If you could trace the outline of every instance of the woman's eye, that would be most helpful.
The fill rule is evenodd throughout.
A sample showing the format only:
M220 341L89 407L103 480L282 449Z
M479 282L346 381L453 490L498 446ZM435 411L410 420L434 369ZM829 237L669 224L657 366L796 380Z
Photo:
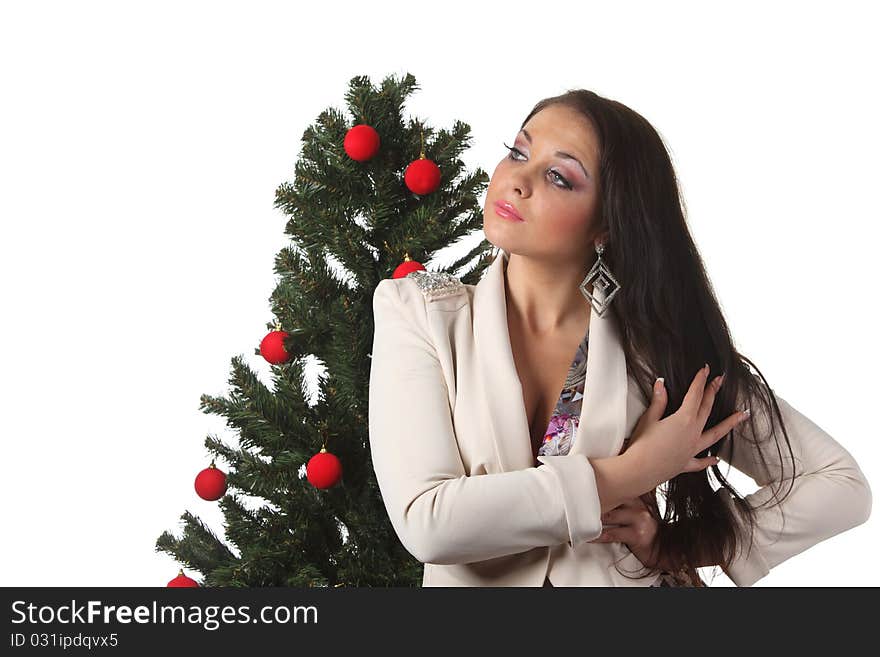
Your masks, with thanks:
M549 173L557 178L554 179L564 184L561 185L555 185L555 186L566 189L573 189L565 178L556 171L550 170ZM519 149L503 144L509 151L508 159L515 161L524 161L514 157L514 153L521 155L523 155Z
M555 176L556 176L559 181L563 183L566 188L571 188L567 180L563 177L557 172L551 170L550 173Z
M505 143L504 145L510 152L508 156L510 160L511 159L515 160L517 159L512 156L514 152L520 154L518 155L522 155L521 151L514 147L507 146Z

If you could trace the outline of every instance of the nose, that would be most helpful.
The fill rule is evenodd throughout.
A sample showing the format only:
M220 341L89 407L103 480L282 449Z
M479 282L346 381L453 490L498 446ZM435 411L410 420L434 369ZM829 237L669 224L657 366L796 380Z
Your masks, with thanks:
M541 173L535 169L528 163L520 163L517 167L507 170L509 188L517 197L527 197L531 195L532 186L537 182L533 179Z
M520 197L525 197L529 195L530 186L527 177L521 173L514 173L511 180L512 188L515 194Z

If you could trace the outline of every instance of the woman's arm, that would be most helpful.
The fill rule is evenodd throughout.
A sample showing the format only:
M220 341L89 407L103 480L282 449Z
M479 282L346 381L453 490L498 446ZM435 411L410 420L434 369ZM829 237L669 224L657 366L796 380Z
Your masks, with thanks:
M736 426L732 458L729 439L718 453L719 457L753 479L761 488L744 498L753 508L772 498L775 489L778 496L789 494L779 506L774 499L769 504L774 507L755 509L757 525L754 530L754 544L737 555L726 573L737 586L750 586L763 577L774 567L817 543L865 522L869 517L872 506L872 494L868 481L851 455L825 431L776 394L776 398L788 433L797 471L791 491L792 469L791 455L776 421L776 430L779 435L779 450L772 443L762 449L767 465L763 464L755 449L749 422ZM724 487L715 492L732 510L740 524L746 521ZM762 441L768 437L769 419L759 414L755 416L756 432ZM743 541L748 542L749 530L743 525ZM742 399L739 408L745 407Z
M601 514L634 494L639 487L625 456L588 460L584 455L538 456L541 466L503 473L467 476L459 453L451 417L447 389L437 355L427 331L425 304L421 297L402 300L397 279L385 279L376 288L373 299L375 328L369 390L369 436L373 467L390 520L403 546L421 562L437 564L469 563L565 542L575 545L597 538L602 530Z

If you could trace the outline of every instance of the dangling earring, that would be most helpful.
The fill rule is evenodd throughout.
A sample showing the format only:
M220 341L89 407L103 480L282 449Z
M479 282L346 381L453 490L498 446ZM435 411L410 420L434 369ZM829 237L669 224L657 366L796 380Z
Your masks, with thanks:
M621 287L601 258L604 248L604 243L600 243L595 247L597 254L597 260L579 287L583 295L592 305L600 317L602 316ZM604 293L604 299L600 302L596 296L589 293L586 287L595 279L594 288Z

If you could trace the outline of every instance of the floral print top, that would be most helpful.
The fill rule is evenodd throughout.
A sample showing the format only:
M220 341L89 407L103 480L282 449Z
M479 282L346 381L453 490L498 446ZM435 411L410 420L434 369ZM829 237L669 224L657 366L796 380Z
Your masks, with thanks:
M543 441L538 450L537 455L567 455L576 437L584 394L588 346L589 330L578 347L562 390L550 419ZM685 578L663 570L652 587L670 587L691 586ZM547 579L544 586L551 586Z
M581 409L585 380L589 332L579 345L562 390L551 416L543 441L538 450L537 455L564 455L568 454L577 431Z

